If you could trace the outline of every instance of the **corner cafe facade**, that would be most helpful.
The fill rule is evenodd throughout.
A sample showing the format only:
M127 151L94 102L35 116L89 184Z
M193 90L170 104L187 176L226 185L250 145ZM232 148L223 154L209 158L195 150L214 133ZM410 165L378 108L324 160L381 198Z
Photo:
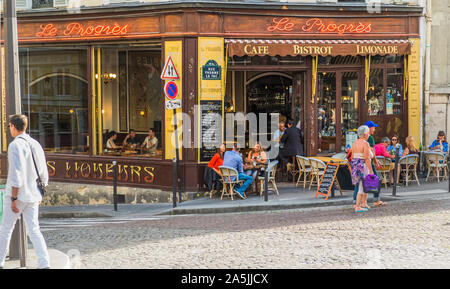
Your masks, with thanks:
M176 110L179 128L189 124L180 121L182 112L191 117L190 137L185 130L184 141L193 144L203 137L209 124L204 113L249 112L274 112L300 122L306 137L306 155L341 151L353 136L348 133L368 119L380 124L379 136L398 134L402 138L411 135L420 140L420 47L419 24L421 9L407 6L388 6L379 14L368 14L364 6L297 5L228 3L195 3L189 2L82 10L81 14L68 14L64 11L19 13L18 24L22 102L22 112L30 116L30 134L41 142L45 149L51 181L107 185L112 184L112 161L118 161L119 185L142 188L152 188L170 191L172 187L172 160L176 155L171 139L174 135L173 110L167 110L164 83L159 76L167 58L171 57L179 76L175 81L182 107ZM213 154L213 149L182 147L180 151L180 168L183 191L191 192L201 190L205 164ZM158 149L150 154L137 154L133 152L107 152L106 143L111 131L118 132L118 145L133 128L142 142L150 127L158 139ZM6 108L3 104L2 140L6 135ZM2 168L6 168L6 145L2 142ZM199 105L200 120L194 118L194 105ZM223 137L224 127L219 127L218 135ZM6 177L6 169L1 169L2 176ZM200 123L200 128L195 128L194 122Z

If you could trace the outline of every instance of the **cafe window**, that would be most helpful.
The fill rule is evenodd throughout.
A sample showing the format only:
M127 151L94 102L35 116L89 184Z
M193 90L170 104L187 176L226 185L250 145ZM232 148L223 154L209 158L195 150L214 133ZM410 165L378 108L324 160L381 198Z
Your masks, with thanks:
M22 101L22 112L29 117L29 134L41 143L47 153L88 154L89 139L88 134L88 109L87 50L83 48L20 48L20 65Z
M104 154L111 155L146 157L162 157L162 151L161 147L162 141L163 101L161 74L161 50L115 50L103 50L103 69L107 68L106 59L117 59L117 64L109 64L111 71L117 71L117 82L113 88L104 87L103 92L103 105L105 109L103 116L104 142Z
M372 57L371 68L369 83L369 88L367 96L368 114L372 116L398 115L402 113L404 93L404 70L403 65L404 57L399 55L395 55L391 56L376 56Z

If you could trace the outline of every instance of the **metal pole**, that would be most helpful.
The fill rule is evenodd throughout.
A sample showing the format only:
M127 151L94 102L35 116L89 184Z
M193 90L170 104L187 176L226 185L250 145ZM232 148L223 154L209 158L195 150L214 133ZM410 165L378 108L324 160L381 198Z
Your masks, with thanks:
M177 162L176 158L174 158L172 163L173 165L173 208L176 208L177 204L177 178L178 180L177 171Z
M117 186L117 178L118 180L117 171L117 161L113 161L113 195L114 207L114 211L118 212L118 203Z
M15 1L3 1L4 7L3 6L4 18L4 42L5 52L4 56L5 68L5 74L6 116L21 113L21 100L19 66L18 43L16 5ZM26 234L20 233L27 229L23 226L23 221L18 221L12 234L9 251L11 259L21 259L21 266L26 267L26 246L23 246L25 253L21 250L21 244L26 244ZM8 133L6 133L6 141L8 145L12 140L12 136Z
M394 179L393 185L393 189L392 196L396 196L397 178L398 170L399 152L399 150L398 145L395 150L396 150L395 155L395 161L393 177Z
M19 243L20 251L19 257L20 261L20 264L21 268L25 268L26 266L27 252L27 245L26 228L24 223L24 219L22 214L19 221L19 225L20 245Z
M264 185L264 198L265 202L268 202L268 176L269 178L268 166L267 161L265 165L264 163L265 172Z
M181 176L180 172L179 171L179 159L180 161L179 152L179 146L178 133L177 120L176 109L173 109L174 117L174 129L175 137L176 157L176 171L177 169L176 178L176 183L178 191L179 198L178 202L181 203L182 199L182 189L181 180L179 179Z

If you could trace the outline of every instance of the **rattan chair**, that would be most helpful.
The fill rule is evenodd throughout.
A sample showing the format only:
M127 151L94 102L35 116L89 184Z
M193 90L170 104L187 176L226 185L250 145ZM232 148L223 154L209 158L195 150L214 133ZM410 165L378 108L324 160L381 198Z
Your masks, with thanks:
M299 175L297 180L296 187L301 183L301 178L303 175L303 188L306 188L306 183L309 176L311 179L311 172L310 161L308 158L301 156L297 155L296 158L297 163L299 170Z
M425 154L425 158L428 169L428 172L426 180L427 182L430 177L430 173L434 172L434 176L431 176L431 178L437 178L438 182L440 181L440 178L447 179L448 177L448 169L446 156L442 153L434 152L428 152L426 153ZM441 170L444 173L440 174Z
M309 158L310 163L311 167L311 177L309 189L311 189L312 185L318 186L321 180L321 178L324 173L325 167L326 169L326 165L323 161L313 158Z
M389 175L392 171L393 169L392 165L392 161L390 158L386 158L382 156L376 156L377 159L381 165L381 169L377 169L377 172L380 173L381 177L381 182L385 184L385 188L387 189L387 185L389 181Z
M269 185L271 183L277 195L279 195L279 192L276 183L275 177L277 169L278 161L273 161L269 163L267 168L269 176L267 181ZM259 176L260 188L260 197L262 194L264 189L265 175L265 173L263 176Z
M403 173L405 176L405 181L407 187L410 181L411 182L416 181L420 187L420 183L417 174L417 168L419 161L419 155L413 154L411 155L407 155L403 157L399 160L399 163L401 168L400 173ZM410 179L410 174L413 176L411 180ZM413 179L414 176L415 180Z
M239 180L238 175L239 175L237 170L233 168L224 166L219 166L219 169L222 175L222 181L223 185L221 197L221 201L223 198L223 196L230 196L232 201L235 193L234 191L234 187L239 184L243 183L243 180ZM244 191L244 195L245 197L245 193Z

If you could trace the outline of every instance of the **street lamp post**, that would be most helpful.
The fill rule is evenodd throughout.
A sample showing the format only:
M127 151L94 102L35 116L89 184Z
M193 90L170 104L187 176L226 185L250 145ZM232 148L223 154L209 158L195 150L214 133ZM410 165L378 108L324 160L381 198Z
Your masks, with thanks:
M4 115L12 115L21 113L21 98L20 87L19 68L18 41L17 24L16 1L3 1L4 7L3 6L4 18L4 49L5 49L3 62L5 62L5 95L2 95L2 101L5 97L6 105L6 111L2 113L2 120L5 121ZM26 238L26 230L22 215L15 227L11 238L9 254L10 259L20 259L21 268L26 266L27 245ZM1 140L9 144L12 140L12 136L6 132L6 139ZM2 130L7 128L4 123Z

